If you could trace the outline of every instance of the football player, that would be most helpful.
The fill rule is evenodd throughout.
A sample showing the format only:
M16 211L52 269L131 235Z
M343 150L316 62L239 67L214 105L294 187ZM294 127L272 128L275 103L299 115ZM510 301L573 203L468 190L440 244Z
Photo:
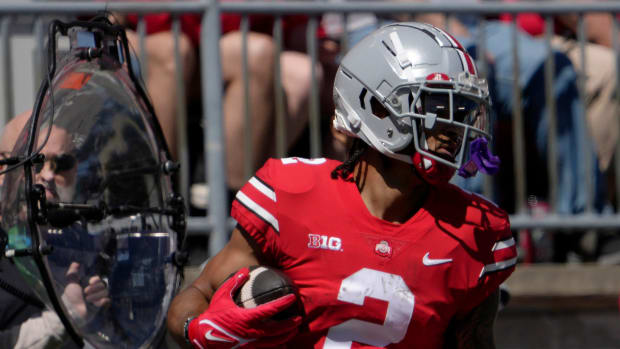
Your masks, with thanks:
M270 159L237 194L232 206L232 215L238 223L227 246L209 261L197 280L174 299L168 314L168 329L183 346L198 348L230 348L243 345L270 347L281 344L296 348L352 348L373 347L404 348L494 348L492 328L498 305L498 286L513 272L516 262L516 249L506 212L485 199L447 183L455 172L467 177L479 171L491 174L497 170L499 160L488 151L489 127L488 111L489 97L486 81L478 77L473 61L456 40L438 28L422 23L396 23L380 28L353 47L343 59L334 84L335 116L334 127L354 139L345 163L326 159ZM248 265L263 264L283 270L298 288L303 314L276 322L270 317L297 302L292 294L250 309L237 307L230 297L248 277Z

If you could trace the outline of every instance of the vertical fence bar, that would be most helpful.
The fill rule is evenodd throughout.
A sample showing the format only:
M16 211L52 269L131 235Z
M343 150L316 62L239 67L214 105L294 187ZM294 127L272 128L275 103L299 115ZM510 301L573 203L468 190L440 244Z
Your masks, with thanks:
M616 98L620 98L620 44L619 40L620 30L620 26L618 18L616 13L612 13L612 30L613 46L614 54L616 65ZM615 186L616 212L620 211L620 141L619 139L616 143L614 167L615 177Z
M477 65L479 76L486 79L488 75L488 62L486 53L487 49L487 45L485 32L486 28L486 21L483 17L479 17L478 24L478 30L477 28L479 34L476 41Z
M12 67L10 34L12 21L12 18L8 16L4 16L2 19L0 31L0 47L2 58L2 86L4 102L3 114L0 120L0 129L15 115L14 108L14 103Z
M282 41L283 37L282 30L282 16L277 16L274 21L273 36L275 44L274 51L274 87L275 109L275 124L276 146L276 156L281 158L287 156L286 116L284 93L282 82L281 61L280 59L282 51Z
M551 212L555 213L557 208L558 163L557 158L556 142L557 136L557 113L555 101L554 81L555 63L553 49L551 41L554 30L553 16L545 15L545 40L547 47L547 56L544 67L545 73L545 91L548 122L547 156L548 164L549 203Z
M172 24L172 31L174 39L175 84L177 92L176 99L176 141L177 155L180 166L180 173L179 186L185 200L186 205L188 205L190 196L189 185L190 180L189 159L189 154L188 143L186 138L187 130L187 109L185 83L184 67L184 63L181 57L179 44L181 32L181 25L178 16L174 16Z
M34 91L33 90L35 96L47 69L47 65L45 63L45 35L44 20L40 17L36 17L34 21L34 28L33 32L35 41L35 45L33 57L33 61Z
M139 16L136 31L138 35L138 43L140 52L139 57L142 75L144 80L147 81L149 76L148 65L148 57L146 49L146 39L145 41L147 30L146 26L146 22L143 16Z
M586 88L587 72L586 51L585 47L586 39L586 31L584 17L583 13L579 13L578 18L577 37L579 46L580 62L581 61L578 78L578 85L582 108L582 115L580 127L586 131L584 162L585 170L586 192L587 194L585 212L592 212L593 207L594 181L592 174L592 170L594 167L594 162L592 150L591 134L589 124L587 121L588 117L586 113Z
M453 14L449 13L447 13L444 17L444 27L446 32L451 33L452 25L451 26L453 19Z
M309 108L310 141L310 151L311 157L315 158L321 156L321 126L319 102L319 88L317 80L317 71L316 73L318 57L317 48L317 37L318 19L313 15L309 20L307 28L306 37L308 48L308 53L311 59L311 75L312 79L310 95Z
M343 13L343 30L341 42L341 48L342 56L347 53L350 47L350 40L348 27L350 18L349 17L349 13L345 13L344 15Z
M252 121L250 107L250 88L249 79L248 56L248 42L249 18L247 14L244 14L241 19L240 26L242 37L242 70L243 92L243 100L244 137L243 144L244 154L243 158L244 178L248 179L252 176L254 169L253 152Z
M478 24L478 32L479 34L476 41L477 65L479 76L486 79L488 78L488 63L486 54L487 50L486 35L486 21L483 17L479 17ZM491 176L483 176L483 195L489 198L493 198L493 180ZM491 123L490 128L492 132L495 125L494 120L495 115L491 109L486 112L491 113ZM491 144L491 149L494 148L495 141L493 140Z
M203 16L201 27L201 70L203 106L205 153L206 172L210 188L209 199L209 219L213 229L209 237L208 255L212 256L222 249L226 242L228 233L227 220L228 215L226 183L226 172L223 119L222 114L222 74L221 70L219 41L220 37L220 12L218 0L211 0Z
M524 138L524 130L523 115L521 105L522 96L519 82L520 72L519 57L518 34L518 27L516 21L516 16L513 16L512 23L512 48L513 70L513 103L512 107L513 121L512 119L514 169L513 169L515 181L515 208L517 213L522 214L526 212L526 168Z

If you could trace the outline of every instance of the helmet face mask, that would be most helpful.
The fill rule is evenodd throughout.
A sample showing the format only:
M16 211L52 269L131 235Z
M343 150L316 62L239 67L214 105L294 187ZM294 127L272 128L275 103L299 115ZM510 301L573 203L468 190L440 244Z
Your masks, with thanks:
M479 138L491 139L489 113L490 100L486 80L478 78L472 59L450 35L435 27L420 23L397 23L380 28L356 45L343 60L336 77L334 89L334 97L336 108L335 128L362 140L385 155L415 165L418 170L434 166L446 166L453 172L468 164L471 156L469 144ZM370 70L364 62L370 61L378 63Z
M470 142L479 137L490 139L490 122L488 112L488 98L483 98L467 93L457 93L459 85L455 83L449 84L430 84L425 81L418 90L419 91L412 105L410 117L414 118L413 129L415 151L427 157L458 170L468 159L468 146ZM448 155L445 149L449 150Z

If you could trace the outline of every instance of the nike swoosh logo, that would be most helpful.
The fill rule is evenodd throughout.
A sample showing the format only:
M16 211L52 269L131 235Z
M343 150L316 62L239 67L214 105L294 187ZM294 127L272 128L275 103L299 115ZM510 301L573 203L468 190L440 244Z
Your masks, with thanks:
M210 329L205 335L205 338L208 340L222 342L228 342L232 343L235 341L223 338L217 337L212 334L213 330L214 329Z
M429 256L430 252L428 252L424 255L423 260L423 264L426 266L433 266L442 264L449 263L453 261L452 259L431 259Z

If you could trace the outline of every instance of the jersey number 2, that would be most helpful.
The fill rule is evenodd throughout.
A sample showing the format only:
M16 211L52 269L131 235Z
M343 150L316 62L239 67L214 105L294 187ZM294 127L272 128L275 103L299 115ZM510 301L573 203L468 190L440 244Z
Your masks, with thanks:
M346 321L329 329L323 348L328 349L339 349L350 348L353 341L373 346L384 347L392 343L397 343L403 340L405 336L412 317L415 303L414 296L404 281L401 276L371 269L363 268L343 280L338 293L338 300L362 306L366 297L376 298L387 302L388 306L384 322L381 325L356 319Z

